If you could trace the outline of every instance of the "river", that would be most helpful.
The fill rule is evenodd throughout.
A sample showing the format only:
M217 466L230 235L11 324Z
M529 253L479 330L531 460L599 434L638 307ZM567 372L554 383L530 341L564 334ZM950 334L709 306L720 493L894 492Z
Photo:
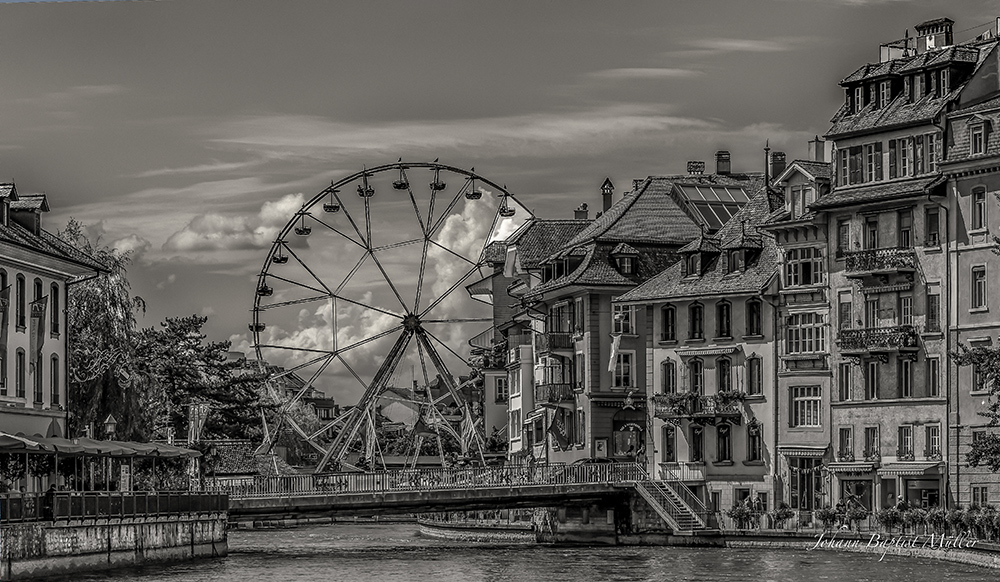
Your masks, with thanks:
M506 546L438 540L420 536L414 523L394 524L341 524L282 530L234 530L229 535L230 554L226 558L71 576L62 580L97 582L311 582L315 581L388 582L426 580L437 582L477 581L494 582L531 582L571 580L575 582L650 581L854 582L896 580L909 582L996 581L996 571L953 563L888 556L880 563L878 554L819 551L717 549L694 549L663 547L586 547L518 545Z

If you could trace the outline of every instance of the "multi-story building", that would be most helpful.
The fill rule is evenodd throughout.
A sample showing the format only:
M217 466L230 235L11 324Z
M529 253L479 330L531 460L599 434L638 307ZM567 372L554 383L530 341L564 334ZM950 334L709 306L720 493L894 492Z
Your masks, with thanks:
M812 475L814 489L826 489L829 495L817 497L816 505L853 497L874 510L904 501L923 507L945 504L947 487L946 463L955 463L946 446L949 345L943 329L953 297L949 285L948 234L949 193L939 164L956 134L944 124L948 114L960 104L996 90L996 41L953 45L952 20L940 19L916 25L916 38L884 46L882 63L866 64L840 82L847 96L826 137L834 143L833 187L827 192L806 183L797 196L794 176L783 176L791 203L789 220L803 224L778 239L786 254L782 295L785 306L785 360L810 352L828 378L795 378L788 386L791 403L790 427L829 433L830 451L824 453L831 475L827 482L813 465L797 467L790 477ZM820 405L818 421L800 415L799 406L808 399L815 399ZM810 307L801 308L789 299L812 294ZM796 207L806 210L796 218Z
M646 386L651 387L653 407L654 478L683 481L697 495L711 502L714 509L722 511L755 495L766 509L774 498L776 469L774 363L775 328L773 307L777 298L777 271L780 260L772 234L759 232L756 227L785 204L779 194L763 187L713 236L703 234L679 250L682 260L614 300L614 309L637 308L646 313L645 323L651 333L645 333Z
M762 174L732 174L728 151L717 154L718 172L705 175L703 162L689 162L687 175L652 177L634 182L633 190L612 206L610 191L604 187L604 211L595 220L562 246L548 249L548 258L541 263L542 280L523 297L540 320L534 322L534 408L524 416L526 434L530 434L533 454L554 463L601 457L647 463L653 447L649 438L650 418L647 414L647 344L652 312L643 306L625 305L612 306L612 298L626 292L664 270L680 258L680 249L706 232L714 233L746 204L749 192L761 188Z
M0 315L0 420L0 428L4 433L66 437L68 362L66 308L67 287L75 280L88 278L107 268L41 227L41 214L50 210L45 195L19 195L13 183L0 184Z

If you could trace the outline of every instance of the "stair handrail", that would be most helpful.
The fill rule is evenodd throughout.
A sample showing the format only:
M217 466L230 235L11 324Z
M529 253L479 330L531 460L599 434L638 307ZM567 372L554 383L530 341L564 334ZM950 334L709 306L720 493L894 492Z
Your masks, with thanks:
M698 497L694 493L670 468L661 466L661 473L669 477L662 482L668 483L674 491L693 511L707 514L708 510L704 502Z
M660 508L664 513L657 512L668 524L674 531L683 529L680 525L680 520L682 512L669 497L664 495L663 497L668 503L667 505L663 504L654 494L647 489L646 484L650 484L654 482L646 480L647 481L636 481L633 486L647 502L651 504L654 509Z

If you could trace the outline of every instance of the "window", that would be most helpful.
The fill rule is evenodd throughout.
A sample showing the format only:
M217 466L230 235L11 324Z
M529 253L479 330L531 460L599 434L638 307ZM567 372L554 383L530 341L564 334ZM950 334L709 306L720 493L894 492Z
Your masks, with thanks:
M522 434L521 409L517 409L509 411L509 421L508 425L510 430L510 435L512 439L517 439L521 438Z
M938 156L937 151L937 144L938 142L936 134L928 134L923 137L925 137L924 142L926 150L925 156L927 163L927 172L935 172L937 168L937 160Z
M971 485L971 491L972 505L982 507L989 504L988 489L987 485Z
M868 460L880 457L880 449L879 430L877 426L872 426L870 427L865 427L864 432L865 436L864 453L866 460Z
M823 283L823 261L822 250L818 248L789 249L786 254L786 286L810 285Z
M8 396L7 363L7 353L6 348L2 351L0 351L0 396Z
M731 425L727 424L723 424L718 426L716 430L717 455L716 462L732 462L732 442Z
M859 145L848 148L848 178L850 184L860 184L863 180L864 161L863 158L863 147Z
M837 150L838 160L838 168L837 177L839 185L845 186L849 184L849 164L848 149Z
M864 86L858 86L854 88L854 112L857 113L864 107Z
M980 230L986 228L986 192L984 188L976 188L972 194L972 230Z
M950 89L950 70L946 68L939 71L939 84L938 84L940 95L944 95L948 93Z
M849 363L840 363L838 367L838 377L839 401L845 402L852 400L853 387L852 382L852 365Z
M903 211L898 213L898 246L902 248L909 248L913 246L913 238L912 234L913 228L913 217L911 211Z
M979 123L980 124L970 126L970 150L971 155L975 155L984 154L986 146L985 137L985 124Z
M747 394L752 396L757 395L762 395L762 359L759 357L751 357L746 360L746 371L747 377L746 382L747 390Z
M689 308L689 339L704 339L704 331L703 327L704 321L704 312L702 304L694 303Z
M632 387L632 366L633 354L629 352L620 352L617 357L616 361L614 383L615 387L623 388Z
M985 309L987 306L987 289L986 266L977 266L972 268L971 275L972 282L971 287L972 292L971 297L971 309Z
M671 305L667 305L662 308L661 313L662 322L661 337L661 341L672 341L676 339L676 311L675 307Z
M926 209L925 224L926 234L924 242L925 246L940 246L939 223L939 209L936 207Z
M865 300L865 327L870 329L878 326L878 298L870 297Z
M901 138L899 139L889 140L889 179L906 177L911 174L912 142L912 138Z
M869 216L865 222L865 249L875 249L879 248L879 225L877 216Z
M49 299L51 308L50 321L50 332L52 336L58 336L60 332L60 314L61 314L59 302L59 289L58 284L52 282L50 289L50 297Z
M941 330L940 319L940 293L930 293L930 291L938 291L938 288L928 288L927 303L926 326L926 331L931 332L938 332Z
M865 400L875 400L879 398L879 361L868 361L865 370Z
M44 401L42 370L41 362L40 361L32 365L33 395L33 402L39 404Z
M740 250L730 250L727 254L727 272L732 273L736 272L740 270Z
M762 302L756 299L751 299L746 302L746 335L751 336L759 336L763 335L762 324Z
M986 391L986 377L978 364L974 363L972 365L972 377L971 388L972 392L979 392Z
M535 444L542 444L545 440L545 436L544 417L533 419L532 426L532 442Z
M717 311L716 315L717 325L717 337L722 338L727 338L732 337L731 324L731 306L728 302L722 301L717 304Z
M717 392L732 391L732 370L731 361L727 358L720 358L716 360Z
M897 458L900 460L912 460L914 452L913 441L913 429L912 425L902 425L898 427L897 446Z
M690 392L700 395L704 394L704 373L703 362L699 359L696 358L691 360L688 365L689 379L689 388Z
M914 174L917 175L923 174L925 170L925 159L924 140L924 136L921 135L914 138L914 153L913 164Z
M913 296L899 296L899 321L900 325L911 326L913 325Z
M750 423L747 428L747 456L746 460L750 462L761 462L763 459L762 426L758 423Z
M691 436L689 456L689 460L692 462L703 462L704 458L704 428L700 426L691 426Z
M626 275L635 274L635 257L629 256L622 256L617 258L619 269L622 274Z
M883 179L882 168L882 142L876 142L864 145L865 158L864 181L866 182L879 181Z
M884 80L879 83L879 108L885 108L889 104L891 97L891 85L889 80Z
M18 274L16 278L16 326L22 329L26 327L26 318L25 314L26 310L26 294L25 280L22 274Z
M837 249L836 256L841 257L845 253L850 251L850 221L847 219L842 219L838 221L837 230Z
M614 333L619 333L629 335L634 333L632 324L633 320L633 306L613 305L613 329Z
M584 409L581 408L577 410L576 419L576 429L575 433L576 437L576 443L582 445L586 443L586 413Z
M936 357L928 357L926 361L927 387L927 397L940 397L940 379L939 375L940 371L940 360Z
M574 327L573 331L578 335L583 334L585 330L584 325L585 320L584 309L584 302L582 297L576 297L574 304L575 313L574 316Z
M571 373L570 375L575 382L575 389L581 390L585 389L586 363L582 352L578 352L574 354L574 361Z
M672 425L667 425L662 428L661 458L661 462L675 462L677 458L676 451L676 427Z
M691 253L685 258L686 272L686 276L696 276L700 275L699 264L699 258L698 253Z
M786 316L785 345L786 354L819 353L826 351L825 338L826 329L822 314L818 313L802 313Z
M839 329L851 329L853 326L852 318L853 310L852 297L850 292L841 292L838 296L838 307Z
M495 379L495 402L499 403L508 401L509 396L509 385L506 377L499 377Z
M853 460L854 456L853 429L852 427L840 427L838 431L838 443L837 458L840 460Z
M821 426L820 408L821 408L821 390L820 386L796 386L791 388L792 400L792 427L817 427Z
M912 362L909 360L898 360L898 375L897 379L899 386L899 397L904 398L911 398L913 395L913 391Z
M798 184L791 187L791 218L798 218L807 212L809 205L815 201L814 189L808 184Z
M661 384L663 394L669 394L676 393L677 389L676 376L676 365L674 361L669 359L661 362L661 373L662 379Z
M940 458L942 454L941 445L941 427L937 424L933 424L925 426L925 444L926 448L924 456L929 459Z
M25 376L26 370L25 353L23 349L18 348L16 352L16 366L15 370L16 378L16 397L21 398L25 398Z

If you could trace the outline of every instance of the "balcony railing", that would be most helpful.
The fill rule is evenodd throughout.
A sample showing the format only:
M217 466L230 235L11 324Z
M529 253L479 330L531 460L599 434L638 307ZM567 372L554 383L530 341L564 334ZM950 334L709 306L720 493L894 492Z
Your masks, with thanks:
M681 461L677 462L664 462L659 464L660 470L660 479L667 481L676 481L685 482L706 480L705 465L703 462L690 462Z
M16 493L0 494L0 523L25 521L51 520L128 518L177 515L181 514L223 512L228 509L228 498L225 494L192 492L63 492L55 492L47 501L45 493Z
M742 404L728 397L722 397L715 395L690 397L688 393L676 393L674 394L658 394L653 396L654 416L663 420L698 417L733 416L742 416Z
M539 353L544 353L556 350L570 350L574 349L574 344L572 338L572 334L568 332L547 332L536 336L536 346Z
M574 400L574 391L570 384L544 384L536 385L534 389L535 404L543 404L547 403L556 404L569 401L570 402Z
M874 274L885 274L901 272L912 272L916 270L916 256L913 248L907 247L868 249L844 253L846 276L851 277L857 277Z
M913 350L919 347L918 335L914 327L909 325L878 328L844 329L839 331L837 342L841 352L845 354L858 353Z
M915 460L915 455L913 450L908 448L898 448L896 452L897 460L900 461L911 461Z
M855 456L853 450L845 450L838 451L837 456L837 460L841 462L855 462Z

